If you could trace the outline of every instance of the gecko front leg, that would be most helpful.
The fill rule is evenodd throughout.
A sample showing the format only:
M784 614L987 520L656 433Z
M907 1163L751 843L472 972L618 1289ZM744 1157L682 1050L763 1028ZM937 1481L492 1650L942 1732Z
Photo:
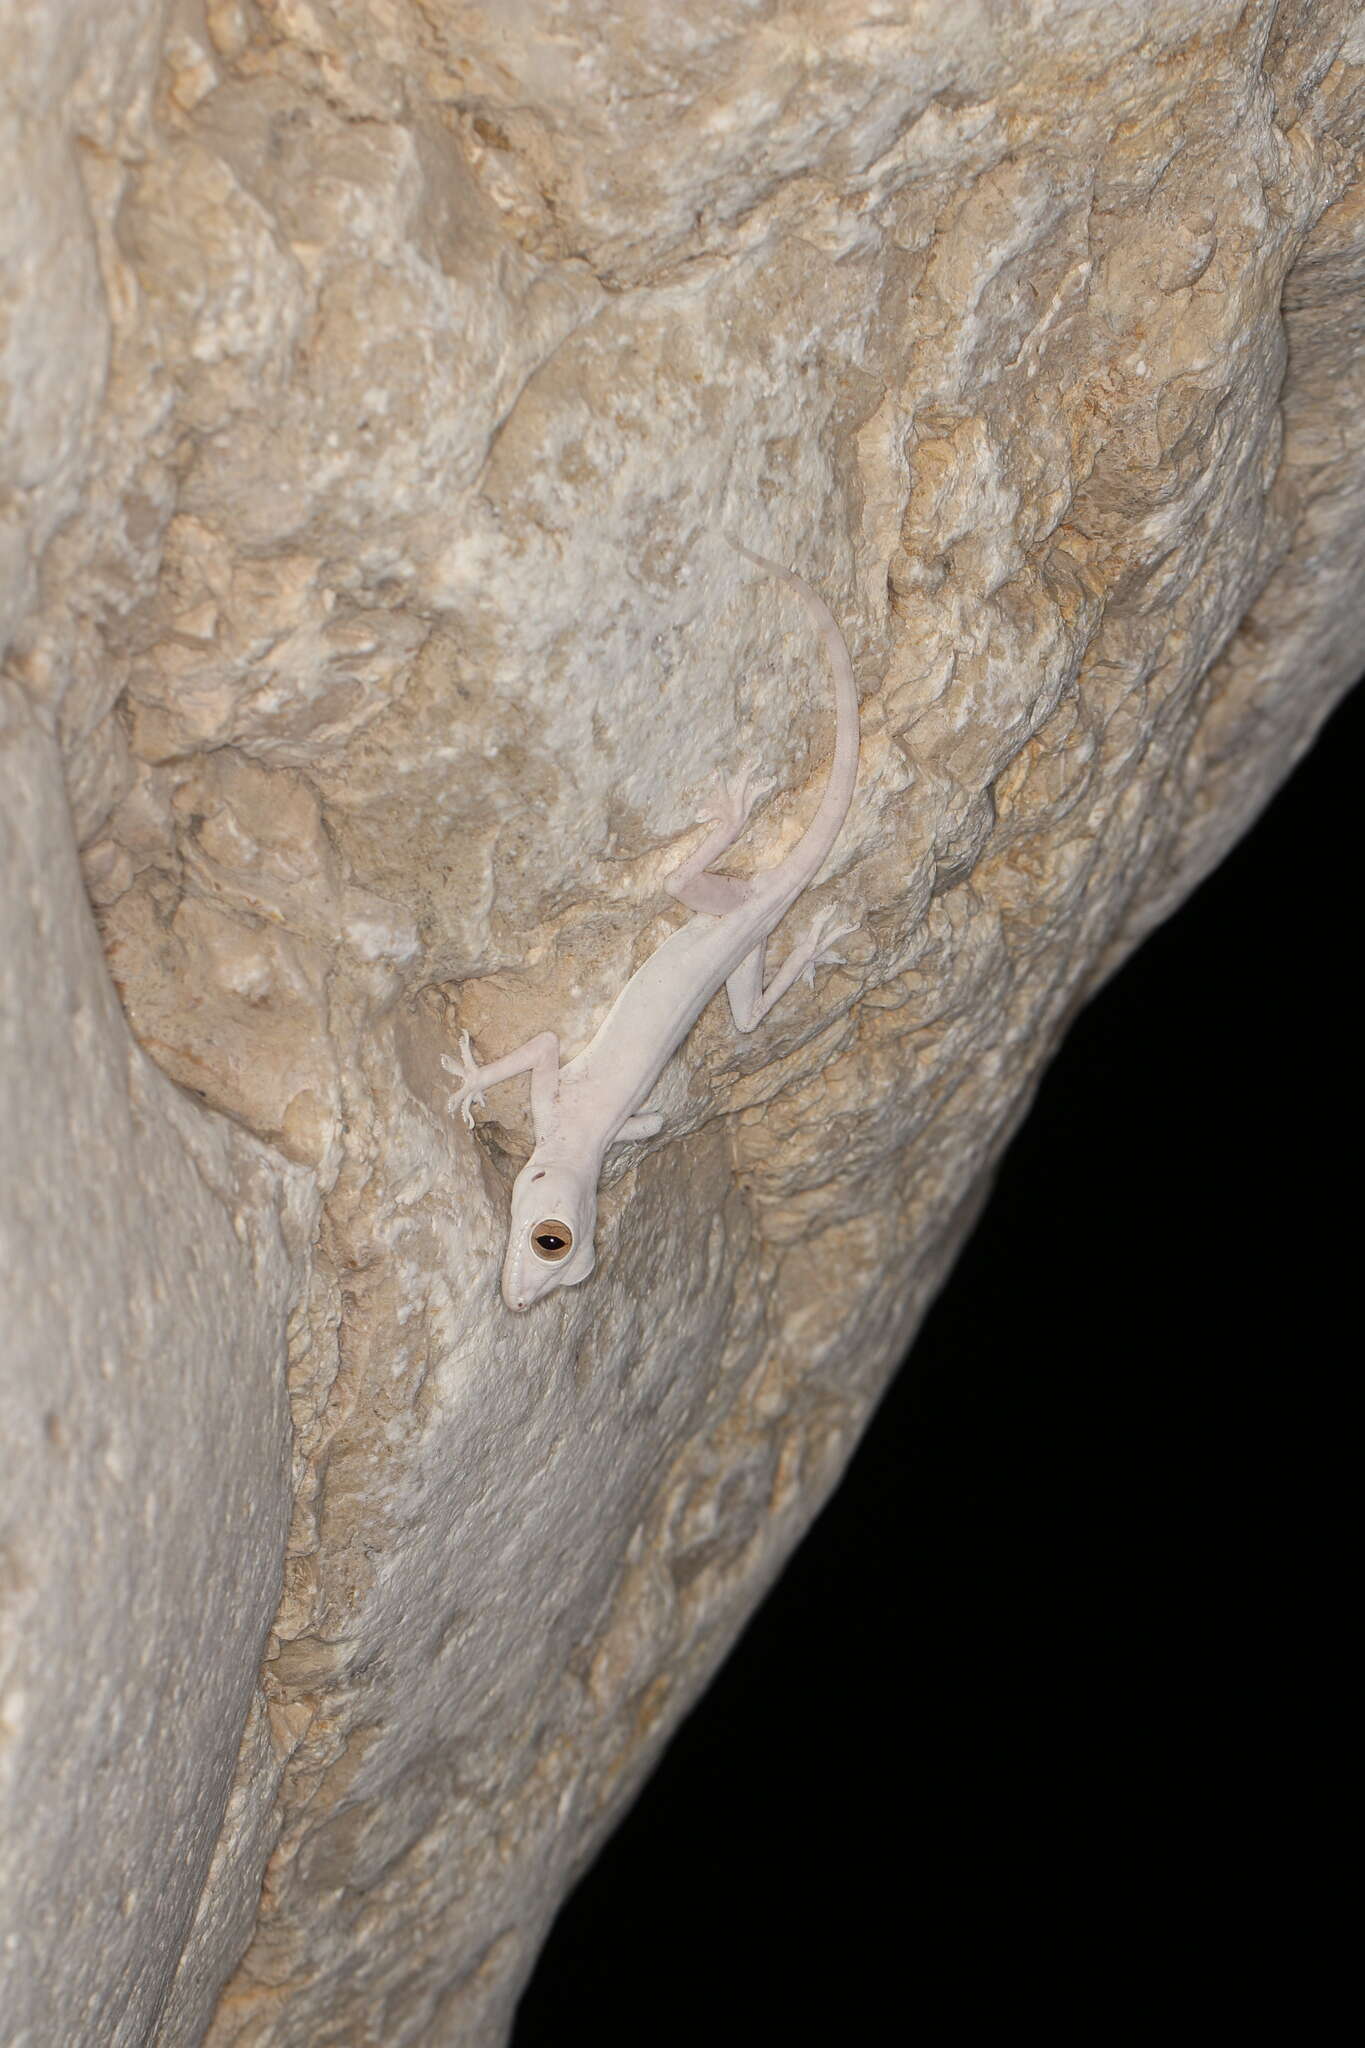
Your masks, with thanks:
M532 1120L537 1136L547 1127L555 1105L558 1090L559 1054L557 1033L541 1032L511 1053L480 1067L475 1060L469 1031L461 1033L459 1060L443 1054L441 1066L461 1079L462 1086L450 1097L448 1107L452 1114L459 1111L467 1125L473 1129L472 1107L484 1105L484 1090L521 1073L530 1071Z
M664 1125L663 1113L647 1111L637 1113L627 1118L616 1134L615 1142L636 1142L646 1140L657 1135Z
M764 979L766 940L761 940L741 963L725 984L735 1028L750 1033L802 974L812 986L817 965L842 965L842 956L829 949L858 927L841 922L838 907L828 906L817 915L804 938L796 943L765 987Z

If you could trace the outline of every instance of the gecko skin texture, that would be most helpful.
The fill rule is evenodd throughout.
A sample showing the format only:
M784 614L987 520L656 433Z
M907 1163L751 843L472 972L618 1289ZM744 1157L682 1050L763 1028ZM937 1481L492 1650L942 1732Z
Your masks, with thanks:
M800 598L824 641L833 676L836 728L832 765L818 809L800 840L782 862L748 882L707 871L740 837L758 793L750 764L702 819L712 828L697 849L664 883L693 916L665 940L629 979L590 1044L561 1067L557 1036L547 1031L483 1067L475 1062L468 1032L462 1033L460 1058L441 1062L462 1083L449 1102L473 1128L472 1105L482 1104L485 1089L529 1071L535 1147L514 1183L501 1293L508 1309L522 1312L556 1288L582 1283L593 1272L598 1176L610 1146L655 1136L663 1118L643 1108L664 1067L713 996L725 986L736 1028L749 1033L802 974L812 983L816 966L841 962L830 946L855 927L838 924L838 913L825 910L765 983L765 947L770 934L820 869L844 824L856 783L860 737L857 690L844 637L826 605L802 578L732 542L744 557L782 582Z

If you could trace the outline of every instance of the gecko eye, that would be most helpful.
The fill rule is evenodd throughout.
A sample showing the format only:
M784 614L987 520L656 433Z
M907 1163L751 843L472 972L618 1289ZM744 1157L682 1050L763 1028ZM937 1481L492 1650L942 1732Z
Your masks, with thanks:
M568 1225L558 1219L550 1218L538 1223L531 1231L531 1246L538 1257L548 1262L557 1262L567 1256L573 1245L573 1234Z

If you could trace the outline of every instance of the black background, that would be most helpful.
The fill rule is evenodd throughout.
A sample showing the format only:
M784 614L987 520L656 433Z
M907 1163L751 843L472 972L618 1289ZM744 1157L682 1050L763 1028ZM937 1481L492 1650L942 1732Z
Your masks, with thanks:
M521 2006L513 2048L702 2041L866 2042L900 2030L951 2041L992 2018L1109 2041L1139 2012L1162 2033L1223 2027L1249 2001L1262 2020L1317 1979L1317 1959L1289 1957L1287 1927L1313 1898L1318 1942L1331 1951L1332 1707L1351 1608L1329 1600L1338 1557L1344 1393L1357 1357L1359 1107L1357 786L1365 769L1365 693L1356 692L1244 842L1079 1016L1005 1162L990 1204L834 1496L628 1816L563 1909Z

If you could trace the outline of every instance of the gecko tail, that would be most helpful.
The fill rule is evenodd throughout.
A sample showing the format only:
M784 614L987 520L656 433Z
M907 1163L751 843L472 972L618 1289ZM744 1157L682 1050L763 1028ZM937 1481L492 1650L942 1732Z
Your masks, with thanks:
M794 573L781 564L752 550L728 530L716 524L709 524L706 530L722 539L738 554L756 566L784 578L791 579Z
M813 848L832 840L848 810L856 783L860 737L860 723L858 695L847 645L839 625L821 597L800 574L752 550L723 528L711 527L741 556L788 587L799 599L823 641L830 666L835 706L835 747L825 791L816 814L798 846L809 842Z

